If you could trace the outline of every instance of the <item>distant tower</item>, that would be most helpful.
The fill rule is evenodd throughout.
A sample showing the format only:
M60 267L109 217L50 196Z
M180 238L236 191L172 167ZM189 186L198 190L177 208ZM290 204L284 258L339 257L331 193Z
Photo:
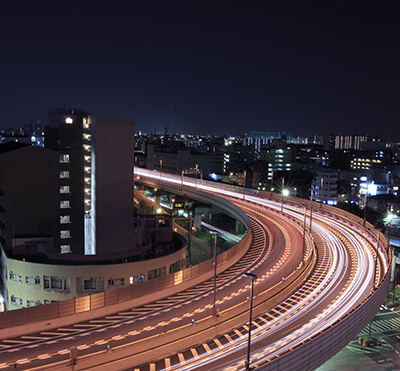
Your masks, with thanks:
M85 254L93 254L95 249L91 241L92 232L91 221L93 188L92 183L92 134L91 115L82 109L59 108L49 109L48 120L48 125L45 129L45 148L59 151L60 167L60 233L61 239L60 252L64 253Z

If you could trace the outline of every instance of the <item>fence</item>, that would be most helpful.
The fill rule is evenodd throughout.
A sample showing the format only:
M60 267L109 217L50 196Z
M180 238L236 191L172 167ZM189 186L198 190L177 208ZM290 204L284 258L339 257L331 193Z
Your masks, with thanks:
M210 259L202 263L168 275L151 280L121 288L104 292L49 304L3 312L0 312L0 329L4 329L39 322L70 316L74 316L101 308L105 308L109 307L112 313L113 309L112 306L119 305L119 309L121 309L120 303L127 303L127 307L136 305L128 301L143 299L139 302L149 302L172 294L188 288L213 277L214 271L213 260ZM217 271L220 272L237 262L247 251L250 247L252 239L251 229L241 241L230 249L217 256Z

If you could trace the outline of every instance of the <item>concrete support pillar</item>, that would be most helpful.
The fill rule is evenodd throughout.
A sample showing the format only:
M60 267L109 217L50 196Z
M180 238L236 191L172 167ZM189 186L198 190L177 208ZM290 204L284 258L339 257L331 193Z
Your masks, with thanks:
M161 190L157 188L155 188L154 191L154 201L158 208L160 207L160 202Z
M235 232L238 233L239 233L240 229L240 224L238 220L236 220L235 223Z

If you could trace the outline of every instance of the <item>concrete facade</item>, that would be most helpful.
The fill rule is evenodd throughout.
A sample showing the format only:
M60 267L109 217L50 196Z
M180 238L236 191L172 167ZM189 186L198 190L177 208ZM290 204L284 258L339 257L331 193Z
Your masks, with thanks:
M136 246L136 237L134 231L134 203L133 199L134 185L134 119L126 118L95 118L94 123L95 131L94 135L95 167L94 165L96 187L95 202L95 208L94 223L96 227L95 237L96 241L95 254L103 254L134 250Z

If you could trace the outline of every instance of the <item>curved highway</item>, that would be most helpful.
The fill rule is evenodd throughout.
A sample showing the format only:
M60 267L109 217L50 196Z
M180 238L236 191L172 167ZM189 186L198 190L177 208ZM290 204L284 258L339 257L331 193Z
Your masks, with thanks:
M375 236L344 216L339 216L314 208L311 221L311 211L304 206L286 203L281 214L283 204L276 200L244 195L238 192L223 190L201 183L197 188L227 198L245 211L250 221L251 247L239 262L226 271L219 274L216 281L216 301L214 306L214 281L210 280L185 291L159 301L137 308L59 330L55 335L31 334L23 339L11 339L0 344L0 369L70 369L70 349L76 347L78 356L74 369L119 370L243 370L248 348L250 280L243 277L243 272L257 275L254 294L250 365L266 369L271 360L301 344L326 329L359 305L375 288L390 267L382 243L377 257ZM136 174L155 175L155 181L160 178L158 174L137 169ZM169 176L171 182L181 183L181 178Z

